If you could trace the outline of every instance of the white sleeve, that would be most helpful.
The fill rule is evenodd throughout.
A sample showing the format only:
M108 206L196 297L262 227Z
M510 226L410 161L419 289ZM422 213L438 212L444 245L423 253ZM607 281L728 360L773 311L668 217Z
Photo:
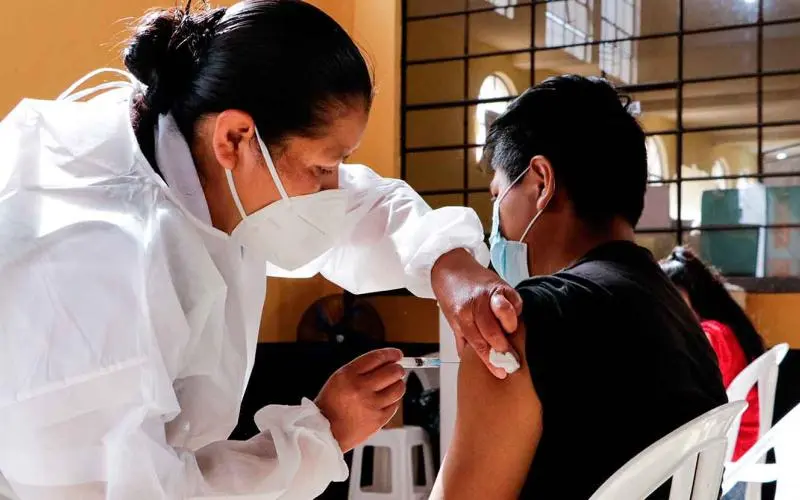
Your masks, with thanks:
M258 500L305 500L315 498L323 492L331 481L343 481L347 479L348 470L339 447L330 432L329 424L312 402L305 399L300 407L294 407L273 405L265 407L256 414L255 419L261 433L247 441L219 441L197 451L196 458L208 491L216 493L257 495Z
M327 422L314 405L306 400L300 407L268 407L259 413L260 435L246 442L219 441L195 450L170 447L166 425L182 412L166 359L181 353L164 351L162 344L170 339L156 339L145 291L152 262L131 234L101 222L66 227L26 243L18 231L5 231L8 246L0 247L0 470L20 500L173 500L197 497L234 497L241 495L254 499L306 500L323 491L330 481L346 479L347 470ZM20 195L0 205L0 216L7 215L17 201L24 202Z
M267 407L261 411L268 414L258 419L263 432L247 441L218 441L195 451L170 448L165 441L163 421L158 416L141 420L142 409L133 407L128 410L102 408L53 426L14 426L13 431L26 433L4 441L4 447L0 455L0 465L19 500L132 500L137 499L172 500L213 497L235 498L239 496L261 500L308 500L321 494L331 481L344 481L347 477L347 468L337 444L330 433L328 422L311 402L305 400L300 407ZM76 396L80 393L72 388L71 395Z
M268 264L268 274L272 276L309 277L320 271L327 279L352 292L358 294L405 288L420 297L434 298L430 280L431 269L439 257L453 249L464 248L483 265L488 265L489 254L484 241L484 229L475 211L466 207L447 207L434 210L404 181L381 177L364 165L342 165L340 171L340 187L348 191L348 217L345 235L337 246L312 263L294 272L286 272Z

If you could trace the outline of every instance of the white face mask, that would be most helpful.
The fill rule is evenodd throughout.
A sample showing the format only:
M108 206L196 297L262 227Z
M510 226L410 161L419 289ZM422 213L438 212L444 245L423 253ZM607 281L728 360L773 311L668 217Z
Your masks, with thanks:
M347 193L340 189L325 190L307 195L289 197L279 177L267 147L256 130L256 137L272 178L281 196L281 199L248 215L244 209L234 183L231 170L225 169L229 188L242 220L232 232L231 237L240 243L247 251L256 253L266 261L287 271L292 271L309 263L333 247L344 227L347 205Z

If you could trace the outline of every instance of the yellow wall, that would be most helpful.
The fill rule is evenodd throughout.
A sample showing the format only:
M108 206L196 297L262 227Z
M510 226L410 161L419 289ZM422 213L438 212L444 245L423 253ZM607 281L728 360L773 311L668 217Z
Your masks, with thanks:
M435 301L431 300L425 300L414 297L400 297L382 296L370 298L369 301L378 312L383 322L385 329L386 339L391 341L399 342L438 343L439 310Z
M759 333L764 337L767 344L772 345L786 341L792 348L800 349L800 317L797 313L800 308L800 294L792 293L775 294L763 293L749 293L746 299L746 309Z
M732 171L728 173L732 175L738 174L751 175L758 173L758 166L757 155L753 150L753 148L741 143L714 145L711 155L714 159L724 159Z
M382 175L389 177L400 177L399 131L400 127L400 64L401 16L399 0L355 0L353 24L351 32L357 42L366 53L374 68L376 94L368 127L359 149L350 161L367 164ZM342 0L334 0L336 4L346 3Z
M695 165L702 170L710 171L710 168L713 161L711 157L712 153L712 135L709 133L699 133L695 134L685 134L683 137L683 165Z
M0 19L0 59L3 63L0 67L0 116L4 116L22 97L54 98L74 81L92 69L104 66L121 67L121 51L131 23L148 9L158 5L172 5L168 0L86 0L79 5L57 0L38 0L36 1L8 2Z
M336 20L339 24L349 31L351 31L355 15L355 2L352 0L345 0L341 1L333 0L308 0L308 3L312 4L323 10Z

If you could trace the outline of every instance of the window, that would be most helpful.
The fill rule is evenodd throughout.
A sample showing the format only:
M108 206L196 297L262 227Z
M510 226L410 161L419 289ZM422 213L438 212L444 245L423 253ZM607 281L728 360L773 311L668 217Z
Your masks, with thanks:
M703 258L727 275L767 276L800 274L800 151L800 47L800 9L789 7L800 0L534 0L403 0L401 174L432 206L463 205L473 208L489 231L492 209L488 176L479 162L489 126L519 92L551 76L565 74L608 77L639 107L639 119L646 136L648 200L651 217L637 231L637 239L661 259L675 245L690 242ZM435 55L419 48L437 48Z
M546 20L546 45L550 47L575 44L575 46L566 47L564 50L580 60L590 62L592 53L591 46L576 44L584 44L592 40L592 31L591 0L559 0L547 3Z
M661 184L661 182L666 176L664 167L666 163L663 142L660 138L651 136L646 139L647 160L648 164L648 181L653 184Z
M476 144L482 145L485 143L487 134L490 126L497 117L504 112L510 101L505 101L487 102L483 102L477 105L475 118L476 124L475 130L476 134L475 140ZM494 73L485 78L480 88L478 97L479 101L491 100L510 97L515 93L507 77L499 73ZM480 160L482 156L482 146L476 149L476 160Z
M514 20L514 7L517 3L518 0L488 0L492 5L496 6L495 11L499 14L509 19Z
M637 0L602 0L601 29L602 40L619 40L634 37L637 33L639 19L637 5ZM630 40L623 40L601 45L600 56L600 67L604 72L617 78L626 83L636 83L636 60L634 50L634 42Z
M786 174L790 174L800 168L800 144L796 143L790 143L763 153L764 169L765 173L774 174L776 177L766 181L768 185L775 186L796 186L800 185L800 179L791 176L783 177L777 177Z
M711 171L711 177L718 177L727 176L729 171L726 160L723 158L721 158L716 160L712 166ZM715 181L718 189L722 189L726 188L727 181L724 179L716 179Z
M689 166L683 165L681 171L683 178L693 180L682 183L680 186L677 184L670 184L670 216L672 220L677 220L680 212L682 223L692 228L700 226L702 219L702 200L704 193L718 189L716 181L708 179L709 175L708 171L702 169L697 165L694 164ZM680 206L678 202L678 189L680 189L682 198Z

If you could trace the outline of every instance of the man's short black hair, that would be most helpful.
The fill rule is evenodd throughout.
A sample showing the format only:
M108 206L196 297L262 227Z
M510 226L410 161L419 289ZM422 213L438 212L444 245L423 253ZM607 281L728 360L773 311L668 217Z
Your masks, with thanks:
M642 214L647 178L647 157L644 132L613 86L604 79L566 75L548 79L526 91L510 104L509 108L491 126L487 139L485 157L491 167L503 171L511 181L524 172L533 156L542 155L549 160L554 170L557 190L564 188L580 218L594 225L604 225L620 215L634 227Z

